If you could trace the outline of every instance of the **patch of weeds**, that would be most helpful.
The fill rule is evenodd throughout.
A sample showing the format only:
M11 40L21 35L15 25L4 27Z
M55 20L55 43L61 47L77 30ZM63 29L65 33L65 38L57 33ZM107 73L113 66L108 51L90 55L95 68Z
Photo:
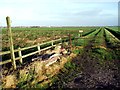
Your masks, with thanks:
M74 69L75 68L75 64L69 61L64 65L66 66L63 66L67 69Z
M78 50L74 50L73 53L75 54L79 54L81 52Z
M36 89L38 88L40 90L46 90L47 87L48 89L49 84L48 83L42 84L40 84L36 83L33 88L37 88Z
M76 49L72 51L73 53L79 55L77 54L82 54L83 50L84 49Z
M79 41L75 41L71 44L75 46L80 46L84 45L84 43Z
M68 69L64 68L60 70L63 74L65 72L68 73Z
M75 78L79 70L80 73L80 67L77 67L75 63L70 60L64 65L64 68L59 71L61 72L57 75L56 76L55 80L51 87L50 86L51 89L58 88L64 88L66 84L67 83L73 80L74 78L74 76Z
M110 67L113 63L114 65L114 60L118 59L118 57L116 53L115 52L115 51L107 49L107 50L99 48L94 48L96 49L92 49L92 55L95 59L96 57L97 62L98 60L99 65L103 66L103 67L107 65L110 65Z
M17 85L17 88L32 88L34 86L31 86L31 82L35 79L35 74L36 76L35 71L34 69L31 69L27 74L22 76L22 78L20 75L19 81Z
M98 56L98 58L100 58L104 60L112 60L114 56L113 53L107 50L99 48L96 48L91 51L95 54L94 55Z

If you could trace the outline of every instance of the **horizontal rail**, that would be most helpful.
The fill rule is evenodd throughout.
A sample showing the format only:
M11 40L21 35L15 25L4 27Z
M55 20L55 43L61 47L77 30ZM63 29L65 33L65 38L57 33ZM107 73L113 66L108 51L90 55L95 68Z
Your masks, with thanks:
M36 51L22 56L22 57L18 57L14 59L16 60L20 60L22 58L22 59L32 55L36 54L40 52L51 48L56 46L57 45L53 45L42 49L39 50L41 51ZM11 59L8 60L0 62L0 65L6 64L12 62ZM31 47L31 48L33 48L36 46L36 47L42 45L46 44L47 43L43 43L41 44L35 45ZM59 40L55 40L47 42L48 43L49 43L62 40L63 39L57 39ZM19 49L15 51L20 51L25 50L26 48L22 48L22 49L19 50ZM28 48L26 49L30 49L30 48L30 47L26 47ZM6 53L5 54L9 52L10 51L6 51ZM61 44L63 43L59 43L57 44Z
M36 51L31 53L21 56L23 57L21 58L26 58L27 57L35 54L39 52L40 51Z
M1 55L9 54L11 52L9 51L3 51L5 52L0 52L0 56Z
M26 58L27 57L35 54L39 52L39 51L35 51L35 52L30 53L22 56L22 58ZM54 47L53 46L49 46L49 47L39 50L42 51L52 48L50 47Z
M43 43L35 45L29 47L21 48L21 51L25 50L36 47L39 45L39 46L49 43L58 41L63 40L61 38L59 39L50 41ZM1 55L9 54L10 52L11 51L6 51L4 52L0 52L0 56ZM14 49L14 52L18 52L19 50L20 49L16 49L15 51Z
M11 62L11 59L8 60L0 62L0 65L6 64Z

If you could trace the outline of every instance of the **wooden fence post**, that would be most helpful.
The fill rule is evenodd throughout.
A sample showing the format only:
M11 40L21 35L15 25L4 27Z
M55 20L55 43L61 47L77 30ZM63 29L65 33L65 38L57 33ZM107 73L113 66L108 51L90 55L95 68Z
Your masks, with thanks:
M14 70L15 68L16 70L16 64L15 60L14 49L12 36L11 25L10 17L7 16L6 19L7 26L8 32L8 37L9 35L8 39L9 37L10 46L11 58Z
M40 47L39 42L37 46L39 53L40 55L40 50L41 52Z
M61 37L60 40L61 46L63 44L62 39Z
M52 40L51 45L53 46L54 45Z
M69 38L69 44L70 48L72 48L72 44L71 35L70 33L68 34Z
M18 53L20 58L20 63L22 64L23 63L22 58L21 48L19 46L18 50L19 49Z

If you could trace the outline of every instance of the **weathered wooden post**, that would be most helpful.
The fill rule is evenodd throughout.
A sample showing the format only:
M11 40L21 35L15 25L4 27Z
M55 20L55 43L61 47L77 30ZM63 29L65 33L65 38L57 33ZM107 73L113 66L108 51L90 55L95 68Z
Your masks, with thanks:
M38 42L37 46L38 52L40 55L40 44Z
M61 37L60 39L60 43L63 44L62 39Z
M71 34L70 33L68 34L69 38L69 45L71 49L72 45Z
M19 49L18 53L20 58L20 63L22 64L23 63L22 58L21 48L19 46L18 51Z
M11 24L10 17L7 16L6 19L7 26L8 34L10 45L10 53L11 51L10 55L11 53L11 58L14 70L15 68L16 70L16 64L15 60L14 49L12 35L11 28Z
M53 47L54 43L53 45L53 40L52 40L51 44Z

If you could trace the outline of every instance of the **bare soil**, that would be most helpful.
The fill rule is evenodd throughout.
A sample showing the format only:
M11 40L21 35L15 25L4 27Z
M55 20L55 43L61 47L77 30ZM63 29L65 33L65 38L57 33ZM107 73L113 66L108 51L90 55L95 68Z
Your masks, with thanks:
M102 53L100 48L92 48L94 45L94 38L93 40L89 42L89 43L84 49L83 53L81 54L80 54L74 58L73 59L71 63L74 63L76 67L74 70L68 69L69 73L67 75L66 72L60 72L59 76L57 77L59 78L57 82L56 82L50 87L47 89L59 88L74 88L72 89L81 88L86 88L103 89L116 89L120 88L120 55L120 51L108 48L107 51L105 48L104 50L102 49L104 52L103 51ZM67 79L73 79L71 80L65 81L66 79L66 77L70 76ZM110 53L112 54L109 54Z

